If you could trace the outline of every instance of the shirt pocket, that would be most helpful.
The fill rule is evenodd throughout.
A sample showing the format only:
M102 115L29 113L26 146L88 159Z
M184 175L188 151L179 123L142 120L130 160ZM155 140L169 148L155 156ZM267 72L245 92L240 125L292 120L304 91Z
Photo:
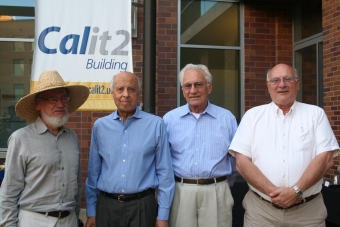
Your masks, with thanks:
M306 130L302 131L296 130L299 131L295 133L295 138L297 139L293 139L297 142L294 142L294 146L295 150L300 151L310 151L313 147L315 140L314 135L311 130Z

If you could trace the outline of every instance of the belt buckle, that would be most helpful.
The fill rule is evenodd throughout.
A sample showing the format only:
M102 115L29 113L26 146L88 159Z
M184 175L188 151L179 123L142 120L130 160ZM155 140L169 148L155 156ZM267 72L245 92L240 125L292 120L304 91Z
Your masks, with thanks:
M200 179L196 179L196 183L198 187L200 185L199 180Z
M58 219L62 218L61 217L61 211L59 211L58 214Z
M124 202L125 201L121 200L121 197L125 196L123 195L119 195L117 200L120 202Z

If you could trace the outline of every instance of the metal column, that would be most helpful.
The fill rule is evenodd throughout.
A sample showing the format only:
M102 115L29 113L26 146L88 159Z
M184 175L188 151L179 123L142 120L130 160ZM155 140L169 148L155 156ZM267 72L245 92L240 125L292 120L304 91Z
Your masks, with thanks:
M155 88L156 72L156 0L144 0L144 19L143 42L143 110L150 113L155 114L155 92L156 86Z

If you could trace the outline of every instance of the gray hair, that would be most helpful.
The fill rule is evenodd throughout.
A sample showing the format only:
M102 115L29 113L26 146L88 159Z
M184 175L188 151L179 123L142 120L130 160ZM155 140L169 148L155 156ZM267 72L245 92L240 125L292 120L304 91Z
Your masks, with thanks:
M199 70L203 72L206 80L207 80L208 83L212 83L212 76L208 69L205 65L201 64L193 65L195 64L188 64L180 71L179 76L179 81L181 85L183 85L183 81L184 75L186 71L191 69L194 70Z
M136 76L136 75L131 72L125 71L128 73L130 73L134 75L137 79L138 87L138 91L142 90L141 89L141 83L140 78ZM119 73L118 74L114 75L111 80L110 83L110 88L112 92L114 88L114 80L115 76L117 76Z
M297 79L298 77L298 72L296 68L294 67L291 68L294 70L295 75L294 75ZM268 83L269 80L269 75L272 69L270 69L267 71L267 72L266 78Z

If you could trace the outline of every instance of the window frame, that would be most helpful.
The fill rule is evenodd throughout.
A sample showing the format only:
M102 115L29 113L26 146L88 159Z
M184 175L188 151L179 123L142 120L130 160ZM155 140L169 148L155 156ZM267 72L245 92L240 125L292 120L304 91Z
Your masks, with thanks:
M178 13L177 36L177 76L181 69L181 58L180 54L181 52L181 48L190 48L211 49L234 50L238 50L239 52L239 111L239 116L234 116L241 119L245 113L244 108L244 17L243 19L244 13L244 8L243 0L238 0L234 1L230 0L214 0L214 2L222 2L239 3L239 46L218 46L208 45L186 44L181 44L181 0L179 0L177 6ZM180 100L182 92L180 83L177 78L177 106L180 107Z

